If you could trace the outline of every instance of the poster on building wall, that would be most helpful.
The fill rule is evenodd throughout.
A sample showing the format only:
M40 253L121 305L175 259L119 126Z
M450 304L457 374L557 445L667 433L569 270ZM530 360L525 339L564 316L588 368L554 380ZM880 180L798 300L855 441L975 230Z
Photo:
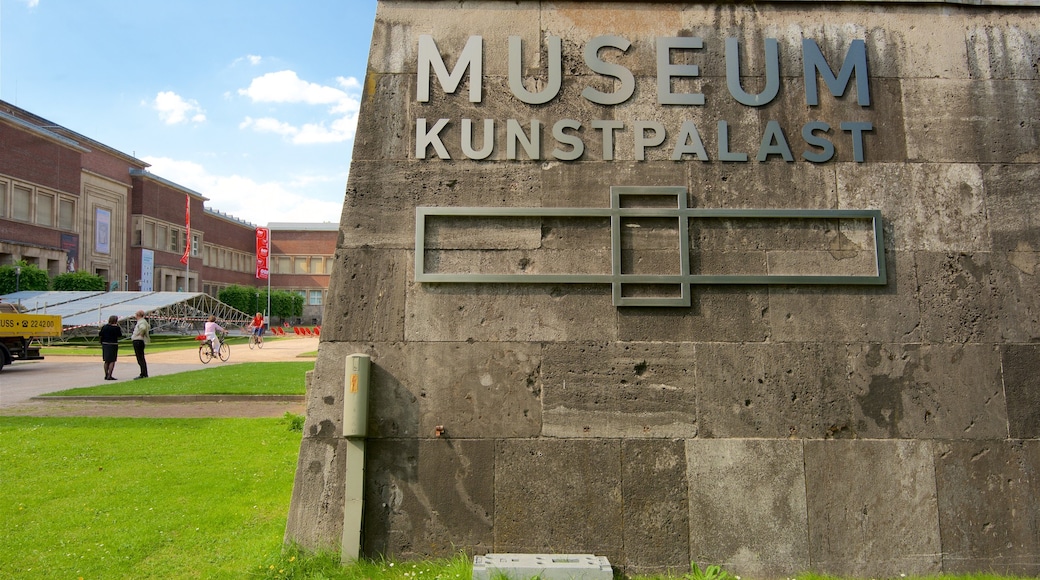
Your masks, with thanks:
M65 272L69 273L77 271L78 255L79 234L70 234L62 233L60 241L61 248L66 254L66 263Z
M268 279L269 274L270 232L269 228L258 227L256 230L256 279Z
M141 278L139 282L140 287L140 291L147 292L153 292L154 264L154 251L147 249L143 249L141 259Z
M101 254L110 254L110 235L111 213L108 209L96 208L95 229L95 252Z

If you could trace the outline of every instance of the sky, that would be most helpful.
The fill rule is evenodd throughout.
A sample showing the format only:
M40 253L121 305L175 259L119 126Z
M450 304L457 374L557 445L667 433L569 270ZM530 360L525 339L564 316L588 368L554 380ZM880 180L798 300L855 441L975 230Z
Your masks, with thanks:
M0 0L0 99L150 164L147 171L208 197L206 206L260 226L273 222L338 222L342 207L377 0Z

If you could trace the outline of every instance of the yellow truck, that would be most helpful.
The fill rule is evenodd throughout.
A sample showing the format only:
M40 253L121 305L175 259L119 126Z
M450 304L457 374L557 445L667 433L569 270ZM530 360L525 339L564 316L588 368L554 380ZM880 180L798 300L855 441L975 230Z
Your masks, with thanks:
M18 360L39 360L44 358L40 353L39 343L32 342L41 337L61 337L62 329L61 315L46 315L26 314L17 304L0 302L0 371L6 365Z

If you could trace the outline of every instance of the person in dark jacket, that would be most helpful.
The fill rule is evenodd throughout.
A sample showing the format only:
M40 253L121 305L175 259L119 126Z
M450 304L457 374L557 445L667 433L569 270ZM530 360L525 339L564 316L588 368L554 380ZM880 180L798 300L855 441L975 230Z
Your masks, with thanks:
M118 342L123 336L122 330L117 324L118 320L117 316L113 315L109 317L107 324L101 327L99 334L104 364L105 376L105 380L117 380L113 375L114 367L117 359L118 347Z

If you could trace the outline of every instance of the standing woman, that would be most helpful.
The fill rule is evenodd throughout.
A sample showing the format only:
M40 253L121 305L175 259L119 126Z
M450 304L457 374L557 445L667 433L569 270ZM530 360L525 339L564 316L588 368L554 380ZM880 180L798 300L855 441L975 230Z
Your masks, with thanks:
M138 310L135 315L137 321L133 330L131 338L136 358L140 368L140 375L134 379L148 378L147 364L145 358L145 347L150 341L149 333L150 331L150 325L145 319L143 310Z
M118 380L112 375L117 358L118 348L118 341L124 336L121 330L117 323L119 318L115 315L111 315L108 320L108 323L101 328L99 332L99 336L102 348L105 374L105 380Z

